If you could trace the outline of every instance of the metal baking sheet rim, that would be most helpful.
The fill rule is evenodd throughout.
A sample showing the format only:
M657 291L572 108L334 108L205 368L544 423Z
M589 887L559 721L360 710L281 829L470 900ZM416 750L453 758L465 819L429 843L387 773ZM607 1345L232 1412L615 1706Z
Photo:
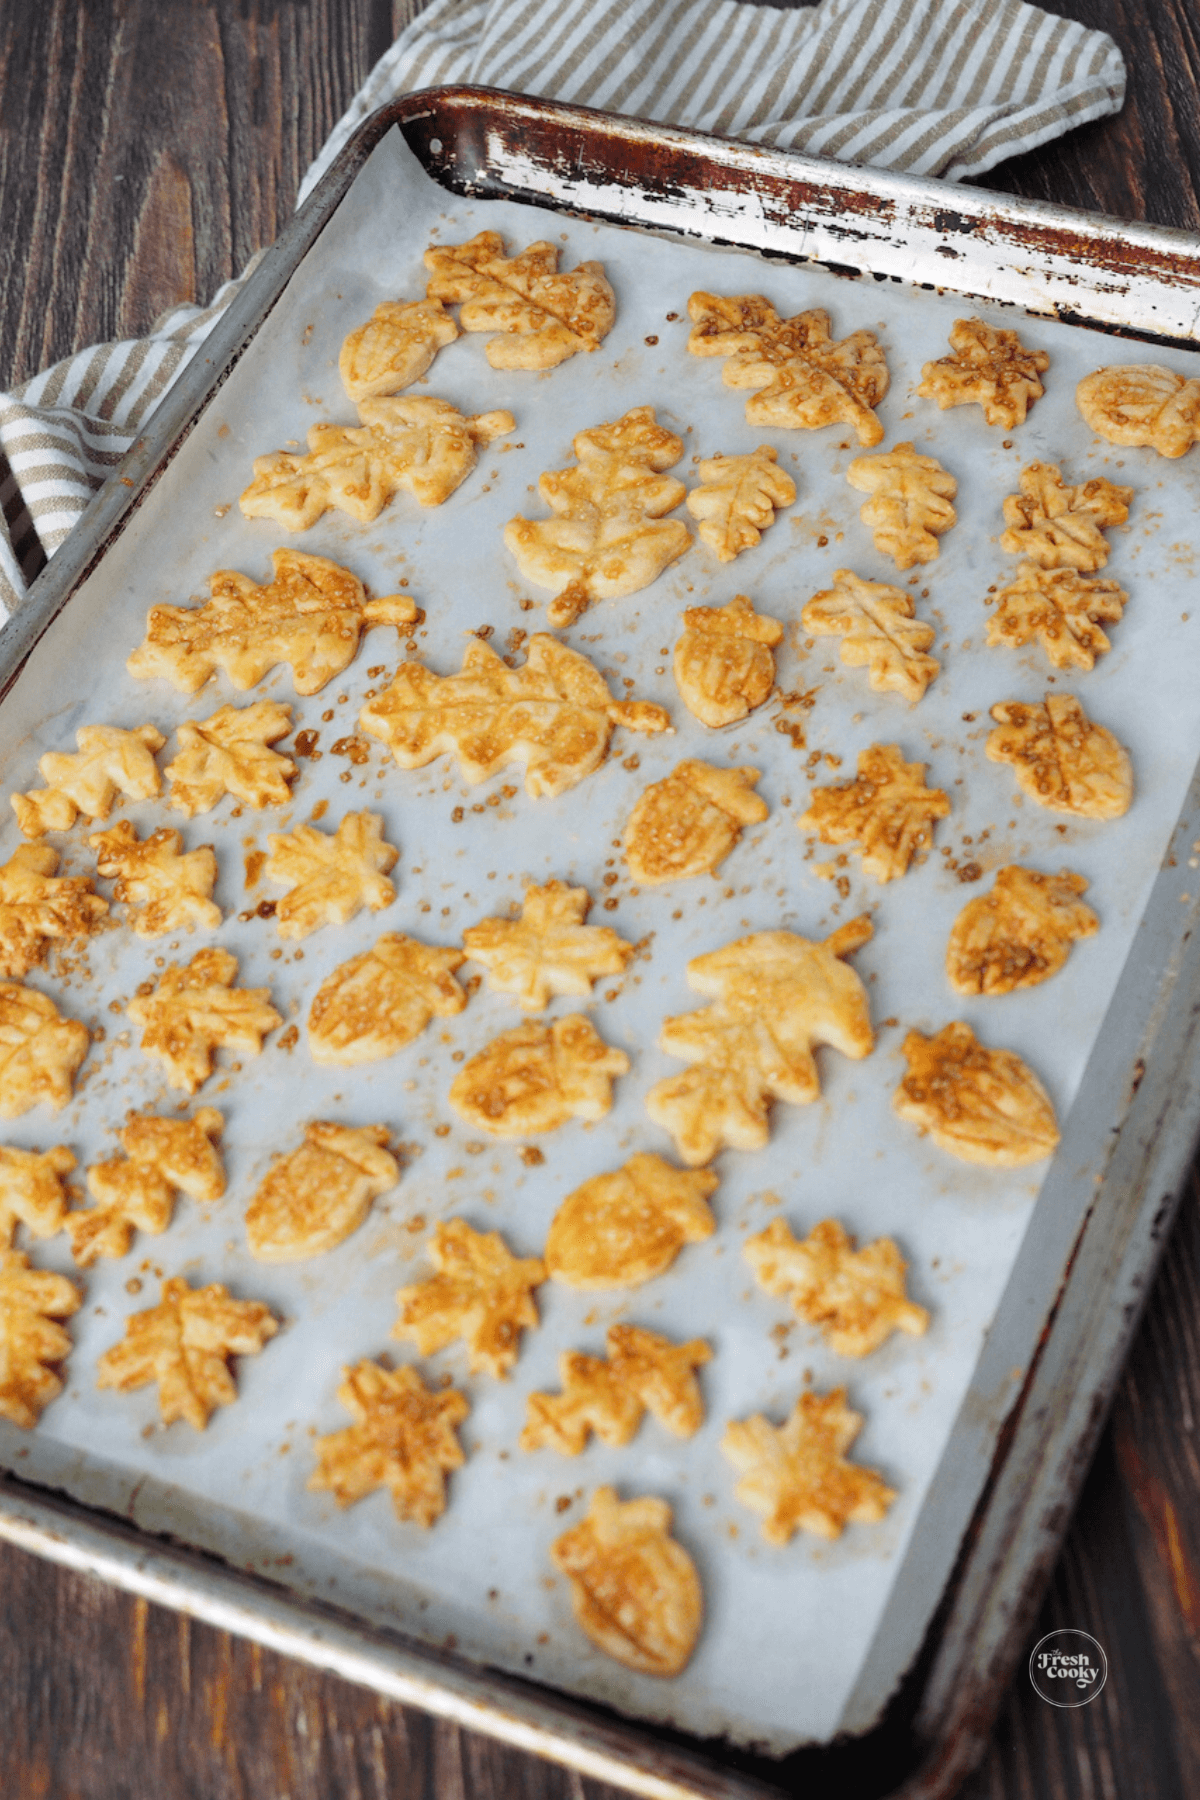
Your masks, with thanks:
M262 263L2 635L0 697L7 692L34 645L111 543L258 330L382 135L397 124L437 179L589 216L874 276L971 293L1080 323L1193 346L1200 335L1200 242L1187 235L914 178L846 167L486 89L430 89L384 108L363 125ZM953 1792L979 1755L1081 1483L1166 1236L1200 1121L1200 1086L1185 1073L1200 1018L1200 905L1179 908L1169 851L1146 914L1143 938L1124 969L1108 1016L1143 1014L1126 1080L1127 1111L1111 1131L1106 1173L1047 1296L1038 1348L1016 1401L1001 1423L989 1474L925 1642L890 1708L894 1754L918 1768L890 1789L898 1800L936 1800ZM383 1634L91 1510L0 1475L0 1535L14 1544L505 1741L657 1800L767 1796L780 1790L701 1752L656 1741L639 1725L591 1715L577 1702ZM1182 846L1200 830L1200 775L1171 840ZM819 1751L836 1780L839 1744ZM617 175L603 152L625 151ZM1109 1057L1103 1030L1093 1060Z

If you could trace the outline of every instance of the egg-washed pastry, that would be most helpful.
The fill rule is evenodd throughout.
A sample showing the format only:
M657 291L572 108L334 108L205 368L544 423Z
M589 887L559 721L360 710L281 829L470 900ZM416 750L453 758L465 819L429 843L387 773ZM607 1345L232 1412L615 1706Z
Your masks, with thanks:
M772 651L782 640L783 626L778 620L756 613L751 599L737 594L725 607L690 607L683 612L684 631L674 648L673 671L680 695L691 713L711 729L738 722L768 699L775 679L775 661Z
M847 1460L845 1454L861 1430L864 1418L847 1406L844 1387L828 1393L802 1392L785 1424L775 1427L762 1413L729 1424L721 1444L722 1453L742 1475L735 1488L736 1498L762 1518L762 1535L769 1544L784 1546L799 1529L829 1540L839 1537L848 1522L878 1523L896 1496L876 1472Z
M1080 898L1089 885L1083 876L1064 870L1054 876L1012 864L998 870L992 891L970 900L959 914L951 930L946 953L946 975L953 990L965 995L1002 995L1046 981L1064 966L1074 941L1094 935L1100 927L1097 915Z
M1028 407L1046 392L1040 377L1051 366L1049 353L1026 349L1015 331L991 327L979 318L957 320L949 333L952 355L924 364L917 395L935 400L941 410L967 404L980 404L987 423L1010 429L1026 421Z
M728 456L721 454L698 462L697 469L701 485L687 493L687 509L698 522L699 537L723 563L758 544L764 531L774 522L776 511L794 503L798 491L791 476L777 466L778 452L765 444L749 454Z
M401 1167L388 1149L391 1134L384 1125L356 1127L316 1120L308 1125L300 1148L275 1158L249 1203L245 1218L248 1249L258 1261L289 1262L321 1255L343 1242L364 1222L373 1200L398 1184Z
M291 731L292 707L286 703L262 700L241 708L226 704L204 721L182 721L176 729L180 750L165 769L169 803L189 817L212 810L226 794L256 810L287 804L291 797L290 782L296 777L297 765L288 757L269 747Z
M366 399L358 405L359 427L319 423L308 429L306 455L279 450L253 460L254 479L238 501L244 517L268 519L292 531L307 530L329 510L341 511L361 523L372 523L396 494L407 490L422 507L443 505L473 470L479 448L516 429L512 413L503 410L467 417L448 401L428 396L392 397Z
M91 1035L81 1022L61 1016L52 998L18 982L0 981L0 1119L16 1118L42 1102L59 1111L72 1097L74 1078L87 1053Z
M437 1223L427 1249L437 1273L423 1281L403 1287L396 1294L399 1316L391 1335L416 1344L420 1355L430 1355L461 1337L467 1346L470 1371L504 1379L519 1355L521 1332L540 1323L532 1291L546 1279L547 1270L541 1258L515 1258L498 1232L478 1233L460 1219Z
M529 1021L503 1033L463 1064L449 1091L450 1104L468 1124L497 1137L521 1137L551 1131L576 1118L595 1123L612 1109L612 1080L630 1070L629 1056L605 1043L585 1015L571 1015L546 1024Z
M571 625L594 601L622 597L646 588L691 545L691 533L683 523L663 517L681 504L687 494L683 482L665 473L683 456L683 440L657 422L654 407L635 407L618 419L577 433L573 440L575 467L541 474L538 493L555 516L548 520L511 519L505 528L504 541L525 579L555 596L547 611L548 622L556 627Z
M338 368L348 398L355 403L381 396L397 394L416 382L431 366L439 350L459 337L459 328L438 299L384 301L376 307L371 317L348 334L340 349Z
M106 831L89 837L88 842L97 852L97 871L102 878L114 881L113 899L132 908L131 923L136 934L146 939L194 927L212 932L222 923L221 909L210 899L218 872L216 854L209 844L184 853L182 835L175 829L162 827L140 840L134 826L124 818Z
M530 637L525 664L510 669L488 643L476 637L469 639L460 673L442 678L417 661L402 663L390 685L363 707L359 720L362 730L385 742L401 768L420 769L442 755L457 755L462 778L473 786L514 762L525 764L525 789L533 797L552 797L575 785L603 763L614 724L649 735L671 729L667 712L647 702L614 699L603 677L588 659L551 636L538 633Z
M897 1115L930 1137L943 1150L965 1162L1000 1168L1018 1168L1050 1156L1060 1139L1053 1105L1038 1078L1016 1052L984 1048L968 1025L957 1020L930 1037L914 1029L907 1034L903 1047L909 1070L892 1097Z
M463 932L463 948L467 958L484 966L491 990L513 995L524 1011L539 1012L557 995L587 996L600 976L621 976L635 948L611 928L585 924L592 903L586 887L571 887L557 879L543 884L526 887L520 919L488 918Z
M71 1353L71 1338L58 1322L75 1314L82 1303L82 1291L73 1281L57 1273L32 1268L26 1254L0 1246L0 1416L25 1429L33 1429L45 1407L62 1391L63 1381L57 1369Z
M1129 595L1112 579L1088 579L1072 569L1042 569L1029 562L1020 564L1016 578L995 593L995 606L988 619L987 638L988 646L1018 648L1037 641L1055 669L1092 669L1097 655L1108 651L1112 645L1101 624L1120 621Z
M840 342L832 339L828 312L815 308L783 320L762 295L719 297L699 290L688 299L688 314L693 323L687 346L692 355L724 357L723 380L728 387L757 389L745 403L748 424L797 429L818 429L835 423L853 427L860 444L870 447L881 442L885 432L874 410L888 390L889 376L885 357L873 332L859 329Z
M49 845L29 843L19 845L7 862L0 866L0 977L19 978L44 961L49 945L90 936L108 911L108 903L95 893L90 877L56 877L60 854Z
M127 1317L124 1338L102 1354L97 1363L97 1387L125 1392L156 1382L163 1424L183 1419L198 1431L204 1430L214 1410L237 1400L237 1389L229 1363L233 1357L259 1353L279 1328L279 1322L265 1303L232 1299L223 1283L193 1289L182 1276L165 1279L159 1304Z
M677 1437L692 1437L704 1421L704 1403L694 1371L712 1358L711 1346L699 1338L678 1346L658 1333L627 1324L617 1324L608 1329L606 1359L568 1350L559 1357L560 1395L533 1392L527 1398L527 1420L519 1445L528 1452L547 1447L569 1456L581 1454L592 1431L608 1446L623 1446L632 1440L646 1411Z
M355 1422L352 1426L316 1439L317 1468L307 1484L310 1490L331 1492L339 1508L350 1506L380 1488L388 1489L397 1519L428 1527L446 1510L446 1475L464 1464L465 1456L455 1432L471 1411L466 1397L455 1389L430 1390L412 1366L391 1370L365 1359L344 1372L336 1397Z
M914 705L940 671L940 663L928 653L936 635L932 626L916 618L910 594L890 584L866 582L849 570L836 570L833 588L820 591L804 607L801 620L805 630L813 636L840 636L840 658L846 666L867 667L869 684L875 691L894 691Z
M1158 364L1107 366L1088 375L1076 387L1076 404L1087 426L1108 442L1127 447L1150 447L1165 457L1176 458L1186 453L1200 438L1200 377L1187 378Z
M755 933L688 962L688 985L713 999L705 1009L665 1019L658 1040L661 1049L691 1065L684 1073L658 1082L645 1097L647 1114L672 1134L680 1157L692 1167L707 1163L720 1148L760 1149L769 1141L769 1109L775 1099L805 1105L819 1098L820 1082L813 1051L825 1044L858 1061L871 1053L874 1043L865 988L855 971L842 960L873 937L872 921L865 915L845 923L821 944L785 931Z
M692 1558L670 1534L674 1514L665 1500L646 1495L623 1503L611 1486L594 1491L586 1519L560 1536L551 1547L552 1561L568 1578L574 1615L581 1629L602 1652L639 1673L671 1678L683 1672L702 1628L704 1596Z
M892 558L900 571L938 558L938 539L953 527L958 516L952 503L957 493L957 480L934 458L917 452L912 442L900 442L891 451L855 458L847 468L846 477L851 486L872 496L860 509L860 518L872 532L877 551Z
M374 912L389 906L395 898L395 885L385 877L398 860L399 850L383 838L383 820L381 815L366 811L345 814L332 834L302 823L285 834L268 834L269 853L263 872L270 881L291 885L275 906L275 924L281 939L299 939L324 926L345 924L364 907Z
M0 1144L0 1251L11 1247L18 1224L23 1225L31 1238L52 1237L64 1227L71 1191L64 1178L76 1168L76 1157L66 1146L58 1145L45 1152Z
M1004 497L1003 512L1006 529L1000 540L1002 549L1045 570L1071 569L1084 574L1094 573L1105 566L1111 550L1104 529L1127 521L1134 490L1097 477L1073 486L1064 483L1059 466L1035 461L1022 469L1018 478L1019 494Z
M284 1021L272 1004L267 988L248 989L235 986L239 962L224 948L212 947L199 951L188 964L169 964L156 982L147 982L125 1008L131 1021L143 1028L142 1053L157 1057L164 1063L171 1086L192 1094L212 1075L219 1047L248 1056L260 1055L264 1037Z
M381 936L370 950L341 964L322 982L313 1000L308 1019L308 1045L314 1061L322 1064L351 1065L388 1058L419 1035L434 1017L447 1018L464 1010L468 996L453 975L466 959L463 950L425 945L402 934L390 933Z
M423 257L430 276L426 291L432 300L461 305L459 322L464 333L495 333L484 350L494 369L539 371L552 369L576 354L595 351L616 320L616 300L601 263L589 260L563 272L558 269L559 247L541 239L510 258L505 255L505 239L496 231L484 231L461 245L433 245Z
M824 844L857 843L864 873L883 883L903 876L917 855L928 850L932 843L934 824L952 810L946 792L925 786L926 763L905 763L898 747L875 744L860 753L854 780L813 789L808 810L796 820L799 830L815 832Z
M687 760L644 791L631 812L623 833L624 852L634 881L648 886L714 872L738 843L745 825L763 823L770 811L765 801L753 791L761 772L750 767L722 769L701 761Z
M1095 819L1113 819L1126 813L1133 797L1133 775L1128 753L1111 732L1091 721L1074 695L1049 693L1042 703L1004 702L991 707L991 717L998 722L984 745L989 761L1011 764L1019 787L1038 804L1052 810Z
M38 766L45 786L27 793L14 793L10 797L21 830L28 838L70 829L78 817L106 821L118 795L137 802L158 796L162 782L154 756L167 740L152 724L130 730L109 726L85 726L76 731L77 754L50 752L40 757Z
M788 1301L799 1318L822 1329L832 1350L840 1356L863 1357L881 1346L895 1330L920 1336L928 1329L928 1310L908 1300L905 1289L906 1263L892 1238L879 1238L860 1249L838 1221L828 1218L814 1225L806 1238L798 1241L785 1221L776 1217L764 1231L746 1240L742 1250L764 1292Z
M202 1106L191 1119L136 1114L117 1134L125 1154L89 1166L86 1181L96 1205L71 1212L64 1221L75 1262L82 1267L92 1266L100 1257L119 1258L129 1253L135 1230L160 1235L171 1223L177 1190L200 1202L214 1202L225 1193L225 1170L218 1145L225 1125L220 1111Z
M592 1290L639 1286L667 1270L686 1244L704 1241L715 1232L715 1220L707 1201L718 1185L718 1177L709 1169L680 1170L657 1155L642 1152L631 1156L621 1168L589 1178L565 1198L555 1215L545 1245L545 1263L549 1276L574 1288Z

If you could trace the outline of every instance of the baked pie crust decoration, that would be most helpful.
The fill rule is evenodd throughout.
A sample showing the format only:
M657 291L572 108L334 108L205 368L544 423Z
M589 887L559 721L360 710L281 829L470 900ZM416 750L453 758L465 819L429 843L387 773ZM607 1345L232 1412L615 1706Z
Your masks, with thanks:
M639 1673L669 1678L682 1672L695 1646L703 1621L703 1594L694 1562L670 1534L673 1516L670 1506L661 1498L646 1496L622 1503L612 1487L596 1489L585 1521L560 1536L550 1548L553 1562L569 1579L574 1616L583 1631L602 1652Z

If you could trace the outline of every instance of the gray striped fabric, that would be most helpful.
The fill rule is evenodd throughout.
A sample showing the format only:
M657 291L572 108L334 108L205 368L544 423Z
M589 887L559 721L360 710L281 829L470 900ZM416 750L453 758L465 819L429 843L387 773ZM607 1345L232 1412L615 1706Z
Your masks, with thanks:
M1123 61L1111 38L1017 0L825 0L810 9L785 10L741 0L453 0L432 0L378 63L304 179L302 199L359 123L384 102L403 92L450 83L477 83L570 101L848 162L962 180L1092 119L1120 110L1126 85ZM148 338L87 349L0 397L0 612L6 618L24 597L28 582L62 541L236 290L229 282L207 307L181 306L159 320Z

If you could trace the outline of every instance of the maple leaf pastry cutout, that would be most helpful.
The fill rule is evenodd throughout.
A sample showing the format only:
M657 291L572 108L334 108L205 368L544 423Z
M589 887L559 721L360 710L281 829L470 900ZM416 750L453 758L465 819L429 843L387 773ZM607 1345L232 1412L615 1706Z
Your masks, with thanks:
M701 761L685 760L661 780L647 787L633 807L623 833L624 852L634 881L649 886L714 872L739 842L745 825L762 823L770 813L767 804L754 790L761 772L750 767L722 769Z
M763 532L774 522L776 511L794 503L798 491L792 477L778 467L778 452L765 444L749 454L729 456L719 454L699 462L697 469L701 485L687 494L687 509L698 522L699 537L723 563L760 543Z
M616 320L616 298L599 261L582 262L570 271L558 271L559 247L547 241L537 241L509 259L501 233L485 230L464 245L433 245L423 257L430 276L426 291L432 300L460 305L459 322L464 333L495 333L486 346L486 358L495 369L546 371L579 353L595 351Z
M339 355L339 372L347 397L354 403L382 396L397 394L417 381L431 366L439 350L459 337L459 328L438 299L381 302L370 318L344 338Z
M949 333L952 355L925 363L917 390L919 396L934 399L942 410L966 404L980 404L987 423L1011 429L1025 421L1028 407L1046 392L1040 378L1050 366L1050 356L1044 351L1026 349L1015 331L991 327L979 318L957 320Z
M471 1411L466 1397L453 1388L431 1393L414 1368L386 1369L376 1362L365 1360L346 1370L336 1398L355 1420L352 1426L316 1439L317 1467L308 1484L310 1490L331 1492L339 1508L352 1505L380 1488L388 1489L397 1519L428 1527L446 1510L446 1475L461 1466L466 1458L455 1432Z
M525 664L511 669L483 639L470 638L459 674L441 678L417 661L402 663L391 685L364 706L358 720L363 731L384 741L402 769L422 768L444 754L458 756L462 778L473 786L514 762L525 764L525 790L533 797L553 797L575 785L604 762L613 725L651 734L671 729L665 710L644 701L615 701L603 677L587 658L546 633L531 636Z
M708 1162L721 1148L760 1149L769 1141L769 1107L775 1099L802 1106L820 1097L820 1082L813 1050L825 1044L858 1061L874 1049L866 992L856 972L843 960L870 940L874 926L865 914L843 925L822 943L784 931L755 933L688 962L688 986L712 999L707 1008L665 1019L658 1040L661 1049L691 1065L685 1072L658 1082L645 1097L647 1114L671 1133L682 1161L694 1167Z
M97 852L98 875L114 881L114 899L133 909L131 923L138 936L150 938L193 927L211 931L221 925L222 911L211 899L218 871L216 855L211 845L200 846L184 854L182 834L171 828L161 827L142 840L129 820L120 820L106 832L91 835L87 841Z
M764 1292L788 1300L799 1318L822 1328L834 1353L859 1358L879 1348L894 1331L920 1336L927 1330L929 1315L926 1309L908 1300L905 1289L906 1265L894 1240L881 1237L859 1250L839 1222L830 1218L815 1225L805 1240L797 1240L786 1222L777 1218L762 1232L744 1242L743 1252Z
M347 570L324 558L283 548L272 553L273 579L263 586L237 571L221 569L210 577L211 599L198 609L159 605L149 609L146 639L129 657L127 667L136 678L167 680L183 693L195 693L218 671L225 673L235 688L246 690L260 683L279 662L290 665L297 694L314 695L355 660L363 633L378 625L412 624L419 610L406 594L369 600L361 582ZM199 729L211 727L226 708ZM179 739L188 748L184 726Z
M1059 466L1035 461L1021 470L1018 480L1019 494L1004 497L1003 516L1007 528L1000 539L1002 549L1045 570L1070 569L1083 574L1094 573L1105 566L1111 550L1104 529L1127 521L1134 490L1097 477L1073 486L1064 483Z
M146 1114L134 1116L117 1134L125 1155L100 1161L87 1169L87 1183L96 1205L71 1212L64 1221L75 1262L82 1267L92 1266L100 1257L119 1258L128 1253L136 1231L160 1235L172 1221L177 1190L202 1203L214 1202L225 1193L225 1170L218 1145L225 1125L220 1111L202 1106L191 1120Z
M74 1078L87 1053L90 1037L87 1026L61 1015L53 1000L39 991L17 982L0 981L0 1119L16 1118L43 1101L57 1111L72 1097Z
M896 1496L876 1472L848 1460L845 1454L862 1429L863 1417L847 1406L844 1387L826 1394L809 1390L800 1395L789 1418L777 1428L761 1413L729 1424L720 1445L723 1455L742 1475L735 1488L736 1498L762 1518L762 1537L772 1545L785 1545L799 1529L830 1540L838 1538L848 1522L879 1523Z
M1001 995L1045 982L1064 966L1074 941L1094 935L1099 929L1098 917L1080 898L1089 885L1084 877L1065 870L1054 876L1010 864L998 870L992 891L966 903L951 929L946 956L946 975L953 990L966 995Z
M344 1066L385 1059L418 1037L433 1017L446 1018L463 1011L468 997L453 974L467 958L461 949L425 945L400 933L384 934L370 950L338 966L323 981L314 998L307 1023L310 1054L317 1063Z
M602 1652L635 1672L668 1678L680 1674L690 1659L703 1623L703 1592L693 1559L671 1535L673 1512L666 1500L646 1495L621 1503L614 1488L605 1486L594 1491L586 1519L557 1538L551 1547L552 1562L568 1579L574 1616L581 1629Z
M1090 579L1069 568L1044 569L1027 562L1020 565L1015 579L995 593L995 608L988 618L987 639L988 646L1018 648L1032 642L1039 643L1051 665L1058 669L1093 669L1097 655L1107 652L1112 646L1101 624L1120 621L1129 595L1112 579Z
M833 587L817 593L802 610L802 625L811 636L840 636L840 658L846 666L867 667L869 684L876 691L894 691L914 705L939 673L940 663L928 653L936 637L933 627L915 617L911 596L898 586L864 581L851 571L836 570Z
M76 1168L76 1158L66 1146L56 1146L45 1152L0 1144L0 1251L11 1247L18 1224L24 1226L30 1237L45 1238L56 1235L63 1227L69 1205L70 1189L63 1178Z
M683 612L684 631L674 648L673 671L680 694L691 714L712 729L740 721L769 697L775 678L774 649L784 636L782 622L756 613L751 599L737 594L724 608L692 607Z
M164 1280L159 1305L127 1317L124 1338L101 1355L97 1364L97 1387L125 1392L156 1382L163 1424L183 1419L197 1431L204 1430L214 1409L234 1403L238 1391L229 1365L232 1357L258 1354L279 1329L279 1322L265 1303L232 1299L223 1283L193 1289L181 1276Z
M43 962L51 944L86 938L96 931L108 908L107 902L95 894L90 877L56 877L60 861L59 853L49 845L28 843L19 845L7 862L0 866L0 976L18 979Z
M298 770L294 761L269 747L291 731L292 707L284 703L262 700L242 708L225 705L203 722L182 721L176 729L180 750L165 769L170 803L189 817L212 810L226 794L255 809L287 804L291 797L290 784Z
M796 821L799 829L814 832L826 844L854 843L859 845L863 872L882 883L904 876L914 857L930 849L934 824L952 810L946 792L925 786L925 763L905 763L898 746L873 745L859 754L856 777L852 781L814 789L808 810Z
M448 1093L451 1105L467 1123L496 1137L519 1137L551 1131L576 1118L595 1123L612 1109L612 1080L630 1070L629 1056L605 1043L585 1016L576 1014L545 1024L529 1021L503 1033L463 1064Z
M588 926L585 921L592 904L588 889L553 880L543 885L526 887L520 919L488 918L462 933L465 956L486 968L488 985L493 991L513 995L525 1012L540 1012L555 995L587 996L598 978L623 974L635 948L609 927Z
M0 1416L23 1428L32 1430L46 1406L62 1391L63 1382L56 1369L69 1355L73 1344L59 1321L74 1315L82 1304L82 1291L73 1281L59 1274L32 1268L25 1253L0 1247Z
M1113 819L1127 812L1133 796L1133 773L1128 754L1112 732L1090 720L1074 695L1047 695L1043 703L1004 702L991 707L991 717L998 722L985 743L988 760L1011 765L1019 787L1038 804L1052 810L1098 819Z
M373 1200L398 1184L400 1166L388 1149L390 1134L385 1126L352 1127L326 1121L309 1123L301 1147L286 1155L276 1157L246 1209L246 1235L251 1254L260 1261L287 1262L321 1255L344 1241L364 1222Z
M375 912L393 903L396 887L385 877L397 860L400 852L383 838L382 815L366 811L345 814L332 835L305 823L284 834L268 834L270 852L263 871L272 882L293 884L276 904L274 916L279 936L286 939L302 938L324 925L348 923L363 907Z
M1173 459L1185 454L1200 437L1200 378L1187 378L1158 364L1107 366L1086 376L1076 387L1076 406L1087 425L1103 439L1119 446L1152 448L1161 455Z
M885 356L872 332L859 329L840 342L832 339L828 312L816 308L782 320L763 295L722 297L699 291L689 297L688 314L693 323L687 346L692 355L725 357L723 380L729 387L757 389L745 403L748 424L797 429L817 429L837 423L853 427L860 444L870 447L882 441L884 430L874 411L888 390L889 378Z
M700 1338L678 1345L659 1334L627 1323L608 1328L605 1359L569 1350L558 1357L561 1394L531 1393L527 1400L527 1423L520 1437L520 1447L530 1452L546 1446L568 1456L581 1454L592 1431L609 1446L621 1446L633 1440L646 1410L677 1437L692 1437L704 1421L704 1403L694 1371L712 1359L711 1347Z
M167 740L154 726L146 725L130 730L109 726L85 726L76 731L77 754L47 752L37 764L45 786L27 793L15 793L9 796L21 830L29 839L71 828L79 816L106 821L118 795L137 802L158 796L162 782L154 756Z
M958 516L952 503L957 493L957 481L935 458L917 453L912 442L901 442L891 451L853 459L845 476L852 487L871 496L859 511L862 521L872 532L877 551L892 558L900 571L938 558L938 539L953 527Z
M683 440L657 421L654 407L641 406L614 420L577 433L573 440L575 467L541 474L538 493L555 516L548 520L513 519L505 526L504 541L525 579L555 595L546 614L551 626L569 626L596 600L619 598L646 588L691 545L691 533L683 523L664 518L686 498L685 484L665 472L683 457Z
M126 1009L131 1020L143 1029L141 1048L145 1054L158 1057L165 1065L170 1085L186 1093L193 1093L212 1075L218 1047L249 1056L260 1055L264 1037L283 1022L265 988L247 989L236 986L238 959L223 948L211 947L198 952L187 965L169 964L160 977L130 1000Z
M589 1178L564 1199L552 1222L545 1246L545 1265L550 1277L582 1290L638 1286L667 1271L685 1245L709 1239L717 1226L707 1201L718 1185L718 1177L707 1168L681 1170L655 1154L642 1152L631 1156L621 1168Z
M427 1250L437 1273L423 1281L403 1287L397 1293L399 1315L392 1334L402 1341L415 1342L420 1355L430 1355L460 1338L466 1343L471 1373L485 1372L499 1379L505 1378L518 1356L522 1331L540 1323L532 1291L546 1279L546 1267L540 1258L515 1258L498 1232L478 1233L460 1219L437 1224Z
M910 1030L902 1046L909 1070L892 1097L897 1115L928 1135L942 1149L962 1161L998 1168L1015 1168L1046 1159L1060 1142L1053 1104L1036 1075L1014 1051L984 1048L968 1025L957 1020L928 1038L918 1030Z

